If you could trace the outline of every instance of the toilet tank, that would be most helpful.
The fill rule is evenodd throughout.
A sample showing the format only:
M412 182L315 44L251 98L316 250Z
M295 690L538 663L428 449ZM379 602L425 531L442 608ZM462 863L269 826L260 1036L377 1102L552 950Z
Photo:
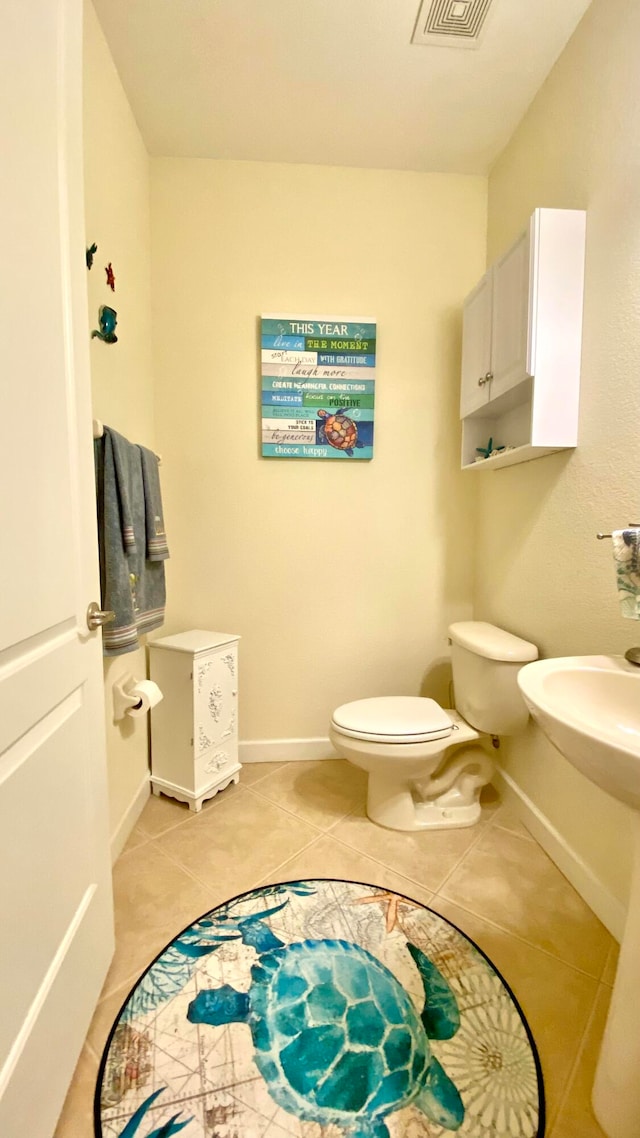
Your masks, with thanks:
M489 734L502 735L516 734L524 730L529 715L516 681L517 673L524 664L538 658L536 646L493 625L485 622L468 621L454 623L449 628L455 707L467 722L478 730Z

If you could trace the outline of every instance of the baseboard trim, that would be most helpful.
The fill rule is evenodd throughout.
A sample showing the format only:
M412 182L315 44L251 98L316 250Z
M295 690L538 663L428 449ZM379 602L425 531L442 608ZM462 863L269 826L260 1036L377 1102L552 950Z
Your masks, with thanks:
M506 771L497 765L493 780L503 799L516 805L526 827L595 914L617 941L621 941L626 919L626 908L609 890L584 860Z
M337 756L328 738L324 737L301 738L241 741L239 745L239 758L242 763L312 761L335 759Z
M112 865L116 861L123 849L151 793L150 773L146 772L130 804L121 819L110 841Z

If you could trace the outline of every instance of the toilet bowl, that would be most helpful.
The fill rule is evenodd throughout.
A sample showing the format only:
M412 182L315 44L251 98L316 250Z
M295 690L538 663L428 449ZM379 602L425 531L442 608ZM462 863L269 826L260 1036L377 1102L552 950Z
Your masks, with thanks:
M390 696L359 700L339 706L332 715L329 736L338 754L368 773L367 812L371 821L395 830L443 829L470 826L480 819L480 791L492 778L494 767L490 747L492 735L515 734L524 728L528 714L515 680L520 666L538 657L536 646L486 622L458 622L449 627L456 709L444 709L434 700L422 697Z
M329 733L334 749L353 764L368 772L367 813L371 820L388 828L403 830L462 827L474 824L481 815L477 792L493 775L493 762L479 743L482 735L467 724L454 709L442 709L434 700L417 697L384 697L345 704L334 712ZM402 734L403 721L414 729Z

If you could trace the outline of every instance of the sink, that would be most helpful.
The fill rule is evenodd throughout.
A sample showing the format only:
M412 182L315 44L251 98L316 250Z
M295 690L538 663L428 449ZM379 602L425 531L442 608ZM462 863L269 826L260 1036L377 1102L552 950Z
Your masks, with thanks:
M608 1138L638 1138L640 1131L640 1019L638 1012L640 984L640 668L617 656L595 655L540 660L525 665L518 674L518 684L530 712L544 733L573 766L603 790L633 809L635 856L628 910L610 1009L594 1081L592 1100L595 1115Z
M540 660L524 666L519 672L518 683L530 712L548 738L572 764L594 783L628 805L640 810L640 668L629 663L623 657L594 655Z

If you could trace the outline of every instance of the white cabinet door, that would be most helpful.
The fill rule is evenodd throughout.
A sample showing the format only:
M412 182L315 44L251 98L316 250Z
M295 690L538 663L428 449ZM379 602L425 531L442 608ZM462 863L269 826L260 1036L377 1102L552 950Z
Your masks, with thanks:
M194 670L195 682L194 696L195 702L195 750L196 758L209 754L213 749L221 747L237 735L237 650L235 645L228 645L221 649L214 651L209 655L196 657Z
M530 308L530 230L529 226L515 243L493 266L492 350L491 355L491 370L493 377L489 386L489 398L494 399L526 378L529 372Z
M482 279L465 301L463 312L463 332L461 398L460 413L461 419L487 402L489 385L486 378L491 368L491 350L492 274L491 269Z
M101 633L87 631L86 609L99 595L91 423L82 174L82 4L77 0L32 0L4 5L0 74L3 177L0 183L0 246L2 250L0 470L0 861L0 988L0 1133L3 1138L51 1138L113 950L112 911L106 785Z

